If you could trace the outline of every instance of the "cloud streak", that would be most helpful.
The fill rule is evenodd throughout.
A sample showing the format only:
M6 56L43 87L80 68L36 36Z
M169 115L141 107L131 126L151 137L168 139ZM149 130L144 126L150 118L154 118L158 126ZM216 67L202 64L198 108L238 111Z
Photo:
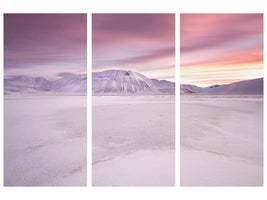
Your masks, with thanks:
M260 71L258 65L263 66L263 14L181 14L181 32L180 36L181 42L180 52L181 54L181 75L183 83L200 84L197 80L201 78L206 80L205 85L209 85L208 80L210 79L213 85L218 75L218 82L222 82L223 76L221 76L222 70L219 70L217 74L204 74L200 72L194 77L188 73L185 77L185 71L190 68L197 70L203 67L209 67L211 70L215 68L221 68L231 72L231 69L235 70L235 66L246 66L250 63L251 70L255 70L255 74L262 76L262 68ZM240 68L238 77L229 73L225 73L225 83L229 83L235 80L254 78L254 76L249 76L248 71ZM232 66L225 69L224 66Z
M86 14L4 14L4 50L5 74L13 73L14 74L33 74L55 72L60 72L65 65L65 71L75 72L83 70L86 70L86 53L87 45Z
M175 18L174 14L93 14L92 29L93 59L93 71L100 71L108 69L127 69L137 71L153 77L150 78L157 78L162 77L161 71L162 72L171 65L174 66L175 48ZM174 74L173 74L170 79L174 79ZM153 73L156 68L157 72ZM161 67L162 71L159 70Z

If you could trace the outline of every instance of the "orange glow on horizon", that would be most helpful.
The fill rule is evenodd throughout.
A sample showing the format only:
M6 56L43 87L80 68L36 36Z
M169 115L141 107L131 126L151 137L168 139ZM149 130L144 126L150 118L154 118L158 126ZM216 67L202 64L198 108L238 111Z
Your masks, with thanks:
M216 84L228 84L239 81L264 77L263 76L263 14L181 14L181 30L180 35L181 39L180 56L181 60L180 65L181 84L191 84L204 87Z
M151 79L164 80L175 82L175 68L168 68L170 69L155 70L151 71L147 71L141 72L142 74Z
M263 77L263 62L251 62L247 63L244 63L231 65L231 64L226 65L210 66L202 66L190 67L181 68L181 76L180 74L181 80L181 84L191 84L199 86L204 87L216 84L228 84L239 81L258 78Z

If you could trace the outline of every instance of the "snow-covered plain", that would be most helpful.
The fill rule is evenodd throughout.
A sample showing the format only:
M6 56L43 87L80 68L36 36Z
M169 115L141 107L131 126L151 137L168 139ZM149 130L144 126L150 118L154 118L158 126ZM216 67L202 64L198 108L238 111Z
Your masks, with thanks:
M130 96L93 96L92 102L93 106L92 121L93 128L92 133L92 153L93 158L92 175L92 180L93 186L174 186L175 178L175 158L174 154L175 140L175 95L132 95Z
M181 132L181 152L180 156L181 168L181 186L263 186L263 95L181 95L181 102L180 106L181 112L180 118Z
M35 95L31 94L25 95L16 94L4 96L4 186L86 186L86 106L86 96L74 96L62 95L58 96L52 95Z

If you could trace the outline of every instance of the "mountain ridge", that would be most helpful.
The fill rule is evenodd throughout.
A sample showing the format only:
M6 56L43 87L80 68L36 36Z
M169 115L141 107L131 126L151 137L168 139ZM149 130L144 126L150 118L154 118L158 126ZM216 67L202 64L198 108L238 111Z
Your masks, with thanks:
M150 79L143 75L139 73L128 70L108 70L100 72L92 72L92 93L95 95L105 95L116 94L120 95L129 94L175 94L175 83L168 81L164 80ZM64 72L66 73L59 73L58 76L62 78L52 81L46 79L42 77L33 77L25 75L20 75L8 76L4 78L4 94L16 93L29 94L36 94L40 93L53 94L86 94L87 90L87 74L75 74Z
M46 79L42 77L35 77L24 75L18 75L10 76L4 79L4 92L5 94L14 93L31 94L40 93L67 93L82 94L86 93L87 89L87 74L74 74L71 76L66 76L54 81L51 81Z
M206 87L199 87L194 85L186 84L181 84L180 87L180 94L193 94L191 93L198 94L245 94L249 94L262 95L263 93L263 84L264 78L256 78L258 79L253 79L235 82L230 84L220 85L214 85Z

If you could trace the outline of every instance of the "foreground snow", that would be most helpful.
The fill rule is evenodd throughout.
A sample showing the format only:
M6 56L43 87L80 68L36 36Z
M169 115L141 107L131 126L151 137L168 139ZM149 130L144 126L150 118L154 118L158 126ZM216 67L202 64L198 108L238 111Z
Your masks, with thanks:
M92 175L93 179L94 186L174 186L175 182L175 178L174 174L175 168L175 159L174 161L175 151L173 150L156 150L152 151L142 151L130 154L118 156L113 159L98 163L94 165L94 170Z
M263 186L263 100L261 95L249 96L242 95L238 96L222 95L182 95L181 100L181 185L186 186Z
M94 186L173 186L175 178L174 153L174 147L175 141L174 128L175 124L174 117L174 95L145 95L143 96L93 96L93 122L93 136L92 140L93 146L93 163L92 174Z
M27 95L8 95L4 97L4 186L86 186L86 96L49 96Z

